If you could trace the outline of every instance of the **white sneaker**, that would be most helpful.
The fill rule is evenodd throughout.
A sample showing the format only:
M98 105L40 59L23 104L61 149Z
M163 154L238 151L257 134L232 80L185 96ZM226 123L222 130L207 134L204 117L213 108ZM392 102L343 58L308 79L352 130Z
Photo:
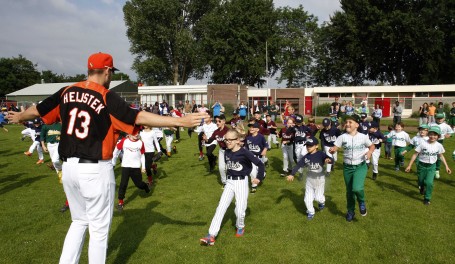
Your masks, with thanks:
M439 171L435 171L435 178L438 179L440 178L440 172Z

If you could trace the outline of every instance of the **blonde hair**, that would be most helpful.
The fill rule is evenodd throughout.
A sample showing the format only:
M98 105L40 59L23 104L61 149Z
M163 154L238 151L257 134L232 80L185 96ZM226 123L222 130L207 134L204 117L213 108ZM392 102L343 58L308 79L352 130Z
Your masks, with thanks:
M246 137L247 133L246 134L245 128L243 122L239 122L235 128L236 133L237 131L237 135L242 142Z

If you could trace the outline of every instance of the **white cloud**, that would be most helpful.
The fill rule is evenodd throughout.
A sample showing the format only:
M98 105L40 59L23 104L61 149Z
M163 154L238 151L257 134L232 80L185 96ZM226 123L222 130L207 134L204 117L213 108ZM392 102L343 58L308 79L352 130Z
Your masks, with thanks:
M20 54L38 65L38 70L50 70L59 74L74 75L86 72L86 60L90 54L101 51L113 54L115 66L135 80L137 75L130 69L135 57L129 52L130 44L126 34L126 28L123 18L123 6L126 0L20 0L18 1L3 1L0 11L0 42L2 46L0 50L0 57L16 57ZM320 17L320 21L328 20L333 11L339 8L339 0L276 0L274 5L297 7L300 3L310 13Z

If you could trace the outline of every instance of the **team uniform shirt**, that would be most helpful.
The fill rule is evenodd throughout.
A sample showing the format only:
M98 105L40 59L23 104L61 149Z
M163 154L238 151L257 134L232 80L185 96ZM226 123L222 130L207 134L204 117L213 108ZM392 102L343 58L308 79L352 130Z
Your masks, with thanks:
M320 135L320 139L324 147L333 147L336 140L342 133L341 132L338 128L332 126L329 130L323 129L321 130Z
M345 134L340 135L335 142L335 146L344 150L343 152L344 162L349 165L358 165L364 162L366 158L365 157L365 148L369 148L372 144L372 143L368 136L361 133L357 133L354 137L347 133L343 133Z
M143 141L146 153L152 153L150 152L160 151L159 143L155 132L154 130L149 130L151 131L141 131L140 134L141 140Z
M315 125L317 124L311 123L310 123L307 125L311 132L311 136L315 137L317 133L319 130L317 126Z
M206 144L210 144L215 140L217 141L220 148L225 149L226 149L226 145L224 141L224 137L227 132L229 129L225 126L222 130L218 129L214 131L211 137L207 140Z
M386 141L386 139L384 135L379 131L375 131L377 132L370 133L368 134L371 141L375 146L376 149L380 149L381 147L382 142Z
M359 123L358 131L363 134L368 135L369 129L371 127L371 123L368 121L364 121Z
M310 136L311 135L311 131L307 126L303 125L299 126L295 126L294 129L294 143L297 144L303 144L306 142L306 138Z
M406 150L408 151L412 149L412 148L416 148L417 147L425 141L428 141L428 136L422 137L419 135L415 135L417 136L414 136L411 140L410 146L409 147L408 145L409 149L407 148Z
M390 138L392 138L392 144L393 146L402 147L406 147L406 143L411 143L411 141L409 135L404 131L397 132L394 130L393 130L385 137Z
M53 143L57 143L60 141L61 127L62 127L61 123L53 123L55 124L47 125L43 125L41 131L40 137L40 141L42 141L53 144Z
M276 128L271 128L273 127L271 126L276 127L276 123L272 121L269 122L265 124L268 126L266 127L270 133L271 134L276 134Z
M33 125L31 128L31 129L33 132L32 137L34 137L34 141L39 142L41 141L41 137L42 125L40 125L37 127Z
M241 121L240 117L234 118L236 117L232 118L228 123L232 126L230 127L234 127Z
M455 133L454 132L450 125L449 125L445 122L439 124L437 123L431 123L429 124L430 128L434 126L439 126L440 130L441 130L441 134L438 141L440 141L444 139L447 134L451 135Z
M323 167L327 158L331 159L332 164L333 162L333 158L328 156L327 154L321 151L315 151L317 152L311 154L309 153L305 155L299 160L297 164L292 170L291 175L295 175L298 171L299 169L303 167L307 167L308 169L308 176L313 176L315 177L320 176L324 176L326 172L323 172Z
M439 154L444 154L445 150L442 144L438 142L431 143L428 141L422 141L420 145L414 149L416 150L415 151L419 153L418 156L419 162L430 164L432 164L436 163Z
M142 140L133 141L128 138L124 138L118 143L114 153L113 164L116 164L116 159L119 152L123 150L122 162L121 166L127 168L144 168L145 162L145 158L144 154L145 152L145 148L144 144Z
M209 124L204 123L201 127L201 132L202 132L207 136L205 137L210 138L213 134L218 128L216 124L212 122ZM210 143L206 144L204 145L206 146L215 145L217 144L217 140L216 142L215 140Z
M265 138L264 136L258 133L256 136L254 136L250 135L245 138L245 143L246 141L245 147L257 157L262 157L262 155L261 154L264 149L269 148Z
M282 141L288 141L287 145L293 144L294 138L294 136L293 129L290 129L285 127L280 130L279 135L281 137Z
M264 164L256 157L249 151L244 148L240 148L238 151L234 152L228 149L226 150L225 154L225 158L227 173L228 177L244 177L249 176L252 170L253 164L258 167L257 179L263 182L265 169L264 168Z
M53 95L47 98L37 105L37 109L45 124L52 124L61 119L62 127L59 148L59 153L62 158L76 157L80 158L96 160L107 160L112 159L113 151L115 147L118 136L118 131L122 131L131 135L135 129L134 125L139 111L129 107L128 103L114 92L107 89L103 86L90 81L83 81L61 89Z

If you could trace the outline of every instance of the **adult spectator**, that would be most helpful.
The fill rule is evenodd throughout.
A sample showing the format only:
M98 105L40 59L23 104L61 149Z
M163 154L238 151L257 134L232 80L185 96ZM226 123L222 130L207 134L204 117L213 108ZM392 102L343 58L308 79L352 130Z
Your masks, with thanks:
M151 111L151 113L155 114L160 115L160 109L159 104L158 102L154 102L156 103L152 106Z
M198 105L197 105L195 100L192 100L192 113L194 113L198 112L197 108L198 110Z
M430 102L430 104L428 108L428 124L435 123L436 121L435 119L436 107L433 102Z
M214 117L220 116L221 112L222 105L221 104L217 99L214 104L213 104L211 108L212 108L213 117L216 118Z
M178 103L176 106L177 110L181 113L184 113L184 105L182 101L180 99Z
M207 113L209 109L206 107L205 106L202 102L200 106L199 104L197 111L200 113Z
M338 113L338 118L342 118L345 114L346 116L346 104L347 106L346 100L343 100L340 106Z
M46 125L62 120L62 130L58 152L63 161L63 185L70 207L72 222L67 234L63 247L60 263L78 263L88 227L90 236L88 254L88 263L97 263L101 264L106 262L109 229L111 225L113 212L113 203L115 192L115 177L112 163L113 153L119 130L132 135L138 130L134 124L152 126L193 126L199 124L203 118L208 118L207 114L196 114L182 118L175 118L160 116L130 108L127 102L108 88L115 70L111 54L97 53L90 56L88 60L88 79L70 86L61 89L37 105L33 106L22 112L9 112L8 119L14 123L18 123L36 118L41 116ZM78 98L90 98L85 101Z
M191 113L192 113L192 106L189 102L189 100L186 100L184 107L184 113L185 115Z
M419 112L419 126L423 124L428 124L428 119L429 107L427 102L425 102L421 107L420 105Z
M168 115L169 115L170 109L169 111L169 106L165 99L163 99L162 103L160 105L160 114L165 116Z
M393 119L393 123L394 125L401 122L401 118L403 110L403 108L401 106L399 101L396 101L395 104L392 109L392 112L394 116Z
M144 111L151 112L151 108L146 104L148 103L144 103L142 109Z
M269 104L267 108L269 116L270 114L271 120L271 121L275 122L277 117L279 108L278 107L272 99L271 101L270 99Z
M254 105L250 108L250 114L253 116L255 112L261 112L260 109L258 101L254 101Z
M241 101L241 102L239 106L239 115L241 120L245 120L247 115L247 111L248 107L245 105L244 101Z
M377 122L378 126L379 129L380 127L380 122L382 118L383 114L382 113L382 109L381 109L379 104L376 104L376 105L372 113L372 115L373 121Z
M363 113L368 115L369 113L369 109L367 103L364 101L362 101L361 104L357 110L358 115L359 114L362 114Z
M338 106L338 109L341 105L339 102L339 97L335 97L334 102L332 102L331 107L333 109L337 108L335 107Z

